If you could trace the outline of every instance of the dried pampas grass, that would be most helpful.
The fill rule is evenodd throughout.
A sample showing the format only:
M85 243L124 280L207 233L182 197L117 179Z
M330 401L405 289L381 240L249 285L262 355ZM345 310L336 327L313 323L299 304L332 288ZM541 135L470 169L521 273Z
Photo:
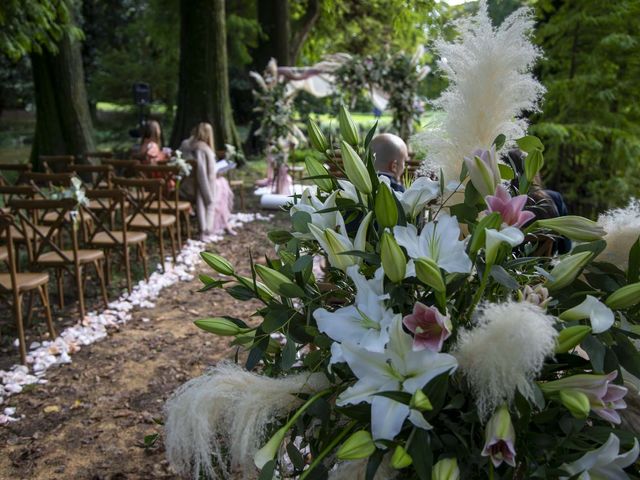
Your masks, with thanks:
M252 373L235 364L222 363L205 374L188 382L177 389L165 405L165 443L168 462L180 474L198 479L201 471L211 479L230 478L231 470L239 470L245 479L256 473L253 459L255 452L267 441L265 437L268 426L302 403L296 394L316 392L328 386L327 377L320 373L302 373L280 378L269 378Z
M512 402L517 389L529 399L533 394L531 383L541 371L546 357L554 355L557 333L554 327L555 318L546 314L540 307L527 302L507 302L500 304L486 304L481 307L476 326L472 329L460 331L453 354L458 360L460 369L476 398L477 407L481 418L485 418L504 402Z
M521 115L527 111L536 111L545 89L529 71L540 55L540 50L528 39L534 24L531 9L521 8L508 17L501 26L494 28L488 15L486 1L480 1L479 12L474 17L461 19L454 23L460 35L456 42L449 43L442 39L436 42L435 49L440 58L438 65L449 80L449 88L433 103L444 115L441 123L433 128L427 127L413 138L415 149L426 151L426 158L422 168L423 173L444 171L445 183L457 180L461 171L464 156L468 156L476 149L488 149L499 134L506 135L505 149L512 147L516 139L526 134L528 123Z
M601 215L598 219L598 224L603 227L607 233L604 239L607 243L607 247L600 255L597 259L611 263L624 270L628 268L629 251L640 235L640 201L636 199L632 199L626 208L613 209Z

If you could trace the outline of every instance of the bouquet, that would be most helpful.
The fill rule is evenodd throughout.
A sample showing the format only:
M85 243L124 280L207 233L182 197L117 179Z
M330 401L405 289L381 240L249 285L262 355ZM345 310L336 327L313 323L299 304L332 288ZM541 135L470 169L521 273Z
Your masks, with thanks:
M185 160L182 156L181 150L175 150L175 156L171 157L168 163L169 166L176 166L179 168L179 172L176 176L177 180L179 181L187 177L191 174L192 169L192 165Z
M330 175L324 164L308 157L306 167L313 184L290 204L291 230L269 232L276 254L261 263L252 262L251 276L243 276L222 256L206 252L201 257L218 275L201 277L204 291L222 288L236 299L260 303L252 322L226 315L196 321L203 330L232 338L235 345L248 351L244 368L226 362L181 387L167 403L167 455L178 472L228 479L235 471L250 479L259 469L261 478L443 479L630 478L640 450L636 435L624 428L625 400L637 392L640 357L635 341L640 337L640 221L627 222L634 238L619 264L603 262L612 233L597 222L578 216L544 218L529 197L544 161L544 146L535 136L514 136L512 111L502 105L486 130L499 129L491 143L462 157L456 178L442 168L436 177L419 177L402 193L393 191L384 177L376 176L369 144L376 126L363 138L346 110L339 115L342 179ZM520 12L484 39L491 42L507 33L521 39L528 24L526 13ZM310 143L332 163L334 149L314 122L309 123ZM526 155L523 168L502 162L500 154L509 145L517 145ZM489 20L483 3L479 15L459 27L470 36ZM523 100L524 90L517 87L519 107L529 108L538 89ZM452 150L473 140L447 135ZM561 238L572 240L568 253L557 253ZM461 94L459 82L453 81L447 94ZM478 55L495 54L495 49L477 48ZM493 101L481 84L484 103ZM486 112L488 107L477 101L475 107ZM498 83L494 88L508 94Z

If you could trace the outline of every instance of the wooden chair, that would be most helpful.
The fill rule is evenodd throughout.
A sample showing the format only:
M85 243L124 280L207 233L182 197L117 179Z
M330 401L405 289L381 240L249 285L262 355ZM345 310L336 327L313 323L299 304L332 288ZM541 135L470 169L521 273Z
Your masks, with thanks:
M160 207L163 213L168 213L174 215L177 220L176 224L178 243L181 247L183 243L182 234L185 233L185 240L190 238L191 232L190 217L191 203L179 199L178 183L177 178L180 174L180 168L174 165L136 165L133 170L145 178L162 178L165 182L165 187L170 184L174 185L173 190L164 192ZM153 205L151 209L155 210L158 205Z
M96 190L89 190L85 193L90 200L90 204L100 204L100 208L84 207L85 214L91 216L95 227L89 238L88 243L94 247L104 249L106 258L105 270L106 282L110 284L111 269L110 254L118 250L124 262L128 290L130 294L132 290L131 268L129 251L130 247L137 247L139 256L143 263L144 278L148 281L148 274L146 248L147 233L138 231L129 231L129 225L134 217L129 217L128 221L123 221L119 230L114 230L112 220L117 211L123 213L123 218L126 218L126 206L125 202L126 194L122 189L107 190L98 189Z
M8 266L8 273L0 273L0 293L11 294L13 298L14 317L18 332L20 357L22 363L26 364L26 346L22 308L22 299L24 294L28 292L31 297L36 290L39 295L45 311L48 330L52 340L56 335L51 314L48 290L49 275L45 272L35 273L18 273L16 266L15 256L13 248L12 229L15 229L14 221L11 216L2 214L0 218L0 233L6 240L6 262Z
M24 182L23 176L25 172L30 172L32 168L31 163L21 164L6 164L2 163L4 164L0 164L0 185L18 185Z
M102 162L103 165L110 165L114 170L113 175L119 177L127 178L128 177L134 177L135 175L134 167L140 164L140 161L136 159L120 160L122 159L103 159Z
M83 160L83 164L92 165L97 165L104 162L105 159L112 159L114 154L110 151L95 151L93 152L85 152L81 157Z
M73 155L40 155L39 159L42 164L44 168L46 173L58 173L67 172L69 165L73 164L75 159Z
M31 184L26 184L24 185L20 185L0 186L0 196L5 207L2 208L4 214L10 214L12 209L7 206L13 199L34 199L38 194L39 190ZM13 242L22 244L26 241L21 229L16 228L15 224L11 228ZM35 216L32 220L33 220L37 229L44 233L48 232L48 227L44 225L40 225ZM29 229L30 237L32 233Z
M108 301L102 263L105 259L104 252L100 249L92 249L80 248L75 222L77 216L82 216L82 210L76 210L77 204L74 199L48 200L36 199L34 200L12 200L10 206L15 210L20 222L23 235L27 238L28 254L32 268L43 269L51 268L55 270L56 274L60 307L64 308L63 285L63 275L65 271L73 277L76 283L78 293L79 307L81 318L85 317L84 280L87 265L93 265L99 280L105 309L108 305ZM36 229L32 220L34 213L49 212L56 212L56 221L50 225L46 234ZM71 248L66 248L61 243L63 230L67 232L71 241Z
M127 193L127 203L131 206L125 219L131 231L144 231L153 233L158 239L162 268L164 273L165 254L164 231L168 231L170 237L173 260L176 261L176 251L175 228L177 221L176 215L162 213L164 183L164 179L156 179L126 178L114 177L113 182L114 186L124 189Z

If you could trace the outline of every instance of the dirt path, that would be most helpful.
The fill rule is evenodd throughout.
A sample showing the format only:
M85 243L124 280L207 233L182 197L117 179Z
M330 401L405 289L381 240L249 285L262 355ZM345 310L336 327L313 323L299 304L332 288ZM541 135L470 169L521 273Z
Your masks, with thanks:
M133 320L103 341L84 348L73 357L73 364L51 369L47 375L48 384L34 386L11 398L11 404L18 405L18 414L25 414L27 418L0 428L0 443L3 447L0 457L0 479L163 479L176 478L165 461L161 438L150 448L144 448L144 437L163 430L153 420L161 417L165 400L177 386L202 373L205 368L232 354L227 341L200 331L192 323L196 318L224 313L247 319L256 305L238 302L220 291L197 293L200 283L195 280L188 283L180 283L164 291L153 309L135 311ZM258 256L272 253L272 247L266 238L266 231L278 223L281 229L287 227L281 216L272 222L259 222L245 225L235 237L228 237L211 247L247 272L249 248ZM204 265L201 271L211 273Z

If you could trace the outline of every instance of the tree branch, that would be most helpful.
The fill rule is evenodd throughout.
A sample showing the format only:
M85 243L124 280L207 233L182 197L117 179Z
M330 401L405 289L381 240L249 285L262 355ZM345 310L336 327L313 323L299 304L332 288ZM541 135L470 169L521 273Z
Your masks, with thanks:
M308 0L308 3L306 11L302 18L296 22L294 33L292 35L290 51L289 57L292 65L295 65L298 55L312 28L318 19L320 11L319 4L319 0Z

